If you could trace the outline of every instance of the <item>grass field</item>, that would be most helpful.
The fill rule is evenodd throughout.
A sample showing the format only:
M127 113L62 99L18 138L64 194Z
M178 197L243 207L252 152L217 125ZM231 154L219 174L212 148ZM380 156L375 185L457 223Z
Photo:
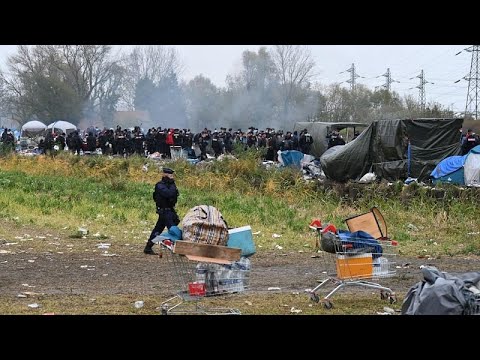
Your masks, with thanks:
M421 255L426 248L431 255L480 254L480 242L477 236L471 234L479 231L480 221L480 189L459 189L449 185L442 189L443 197L439 198L432 190L414 185L404 186L400 183L363 185L354 184L322 186L314 182L305 182L299 172L291 169L267 170L258 165L255 157L237 161L233 160L212 163L196 167L182 161L170 165L177 171L177 183L180 193L177 209L180 218L193 206L201 204L213 205L220 210L231 228L250 224L253 230L264 234L279 233L281 238L259 237L258 244L269 249L277 244L290 249L300 249L310 237L307 226L314 217L325 223L331 222L339 228L346 228L343 219L367 211L373 206L378 206L387 221L390 237L401 242L403 255ZM151 163L148 172L141 171L145 160L141 158L121 159L109 159L105 157L79 157L66 154L54 158L40 157L30 158L12 157L0 158L0 216L24 223L44 225L59 229L68 226L74 236L78 227L88 227L90 232L119 238L122 233L140 233L151 228L156 219L152 197L153 185L161 178L157 163ZM355 189L355 200L348 196Z
M344 218L367 211L373 206L378 206L387 221L390 237L400 243L400 255L405 256L451 256L480 255L480 189L461 189L451 186L445 186L434 189L415 185L405 186L401 183L357 184L323 184L313 181L305 182L299 171L292 169L264 169L254 154L246 152L236 160L220 161L193 166L182 160L169 164L177 173L177 184L180 194L176 210L181 218L192 207L202 204L213 205L219 209L230 227L250 225L254 232L261 232L256 237L257 251L272 250L278 244L287 251L316 250L308 225L313 218L319 218L324 224L330 222L345 229ZM71 239L81 237L78 228L83 227L98 238L119 244L143 244L157 218L152 195L154 185L160 178L161 164L138 157L129 158L83 157L62 154L55 157L27 157L9 156L0 158L0 219L20 226L27 225L39 228L67 231ZM28 309L24 303L28 300L1 297L0 314L30 314L45 311L67 314L158 314L158 302L153 297L143 296L145 307L136 310L131 304L138 298L131 294L100 296L94 298L69 295L54 295L42 296L42 309ZM302 309L302 314L374 314L381 310L377 296L373 299L368 292L353 301L348 294L338 294L335 310L327 311L316 304L312 305L305 295L258 293L232 297L229 306L239 308L244 314L292 314L291 307ZM30 242L31 251L44 252L46 242ZM0 230L0 239L8 239L10 229L3 226ZM401 304L393 304L397 311ZM147 162L149 171L143 170ZM277 233L282 237L271 237Z

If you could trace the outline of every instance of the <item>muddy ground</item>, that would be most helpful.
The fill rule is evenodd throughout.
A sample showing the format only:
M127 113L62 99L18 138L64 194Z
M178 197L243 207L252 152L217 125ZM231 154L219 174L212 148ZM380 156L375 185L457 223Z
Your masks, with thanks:
M144 243L138 242L130 244L117 245L110 239L101 240L92 238L80 239L73 239L60 232L42 231L38 229L2 223L1 225L10 227L8 236L0 235L0 295L14 297L25 290L48 295L89 295L93 296L122 294L155 295L167 298L178 290L178 285L174 282L172 268L164 257L143 254ZM279 287L282 292L303 291L308 288L313 288L334 269L322 256L311 249L302 251L262 250L251 257L250 292L254 293L267 292L269 287ZM400 300L412 285L421 280L420 265L432 265L443 271L454 272L478 271L480 267L480 256L443 257L437 258L391 257L397 263L390 267L396 271L395 277L377 280L380 284L388 286L396 292ZM98 248L103 243L112 244L107 248ZM347 291L359 291L357 287L350 287ZM158 244L153 248L158 250Z

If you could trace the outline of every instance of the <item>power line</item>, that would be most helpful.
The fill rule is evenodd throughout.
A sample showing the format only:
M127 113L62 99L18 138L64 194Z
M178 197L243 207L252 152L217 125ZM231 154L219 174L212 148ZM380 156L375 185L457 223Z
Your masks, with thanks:
M434 83L426 81L425 78L423 69L422 69L420 74L415 78L420 78L420 83L416 88L420 89L419 90L419 97L420 105L422 113L425 111L426 100L425 89L425 84L430 83L430 84L434 84ZM414 79L415 77L410 78L410 80Z
M364 78L364 77L357 74L355 70L355 65L356 64L352 63L351 67L348 69L344 71L340 72L340 74L346 72L351 72L350 79L348 80L345 81L351 84L351 91L353 92L355 91L356 81L357 78Z
M480 45L474 45L464 49L455 55L459 55L462 51L472 52L470 72L468 76L463 77L464 80L468 80L468 89L466 102L465 109L465 115L469 113L473 114L472 107L474 102L475 111L474 109L474 120L478 119L478 109L479 87L479 57ZM460 79L454 82L456 83L462 80Z
M389 92L391 92L391 85L393 82L400 83L400 81L394 80L391 77L391 75L390 68L387 68L387 72L381 76L386 78L386 82L381 86L383 87Z

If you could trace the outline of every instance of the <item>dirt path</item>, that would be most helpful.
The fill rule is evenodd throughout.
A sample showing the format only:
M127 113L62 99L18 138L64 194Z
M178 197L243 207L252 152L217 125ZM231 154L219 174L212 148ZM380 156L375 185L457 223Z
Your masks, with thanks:
M113 246L109 250L98 249L92 244L85 244L85 250L68 248L37 252L21 243L15 245L4 243L0 247L0 293L15 296L23 291L33 291L38 293L63 295L74 294L82 295L145 294L169 295L178 290L172 279L172 272L165 258L142 254L143 244L126 246L119 250ZM287 252L283 253L262 251L251 258L250 291L255 292L264 292L270 287L279 287L283 291L303 291L308 288L312 288L327 276L322 272L331 268L325 268L323 258L312 252ZM396 276L378 282L390 287L399 294L404 293L421 278L420 265L433 265L443 271L453 272L478 271L480 267L480 257L443 257L438 259L397 258Z

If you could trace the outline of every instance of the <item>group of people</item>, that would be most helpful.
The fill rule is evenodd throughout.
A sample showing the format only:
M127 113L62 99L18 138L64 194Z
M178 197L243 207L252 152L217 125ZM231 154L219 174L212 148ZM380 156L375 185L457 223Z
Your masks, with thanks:
M186 150L190 157L195 157L204 161L207 157L207 153L216 157L225 154L232 154L236 145L240 144L245 148L266 149L265 160L277 161L277 151L297 150L306 154L310 154L314 140L313 136L305 129L301 131L285 132L269 128L262 130L252 127L246 131L229 129L222 127L218 130L205 128L197 134L188 129L152 127L144 134L141 128L137 126L132 130L118 126L115 130L113 128L100 130L96 128L90 128L83 132L76 130L67 135L63 132L55 131L47 133L44 139L40 140L39 147L40 153L49 153L55 151L67 149L75 154L88 152L92 153L101 150L101 154L127 156L135 154L146 156L157 153L166 158L171 158L171 146L177 146Z

